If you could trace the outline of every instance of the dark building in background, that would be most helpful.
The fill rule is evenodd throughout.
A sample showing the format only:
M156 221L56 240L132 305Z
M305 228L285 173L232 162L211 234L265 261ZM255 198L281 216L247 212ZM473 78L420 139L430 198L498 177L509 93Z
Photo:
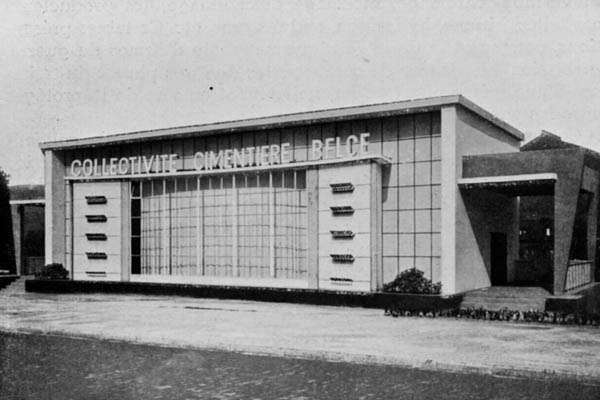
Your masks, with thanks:
M20 185L18 186L10 186L10 201L12 217L12 224L15 254L16 273L20 275L31 275L44 264L44 212L44 185Z

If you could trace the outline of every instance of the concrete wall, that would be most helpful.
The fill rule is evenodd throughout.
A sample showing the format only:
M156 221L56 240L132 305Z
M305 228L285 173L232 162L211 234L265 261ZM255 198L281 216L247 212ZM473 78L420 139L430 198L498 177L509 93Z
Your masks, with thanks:
M463 176L462 165L462 157L466 155L479 154L518 152L520 143L517 139L460 106L442 108L442 283L443 293L454 293L481 287L489 286L489 245L483 245L483 240L489 240L489 234L483 235L484 230L491 229L508 230L508 227L499 225L492 216L489 220L484 219L482 213L487 210L488 205L475 203L472 198L465 201L457 186L457 180ZM501 199L487 199L491 201L500 200L500 213L514 218L516 205L514 201L506 202ZM518 224L511 223L511 237L518 233ZM509 251L509 259L516 257L516 251L512 247Z
M217 151L232 148L291 143L294 161L308 161L311 157L310 147L313 139L323 140L330 137L340 137L342 155L346 152L346 139L351 135L369 132L369 154L388 156L392 164L381 169L381 217L377 224L382 225L382 236L380 240L383 274L380 280L387 282L393 280L401 271L415 267L424 271L427 277L440 282L441 190L440 112L424 112L413 114L293 127L217 135L206 135L185 139L178 138L115 146L101 146L93 148L72 150L65 152L66 174L71 175L70 166L73 159L122 157L176 153L182 155L177 161L176 169L193 170L193 154L200 151Z
M376 282L377 276L372 277L371 264L380 265L376 260L372 260L371 232L372 218L378 219L378 214L372 213L371 200L371 194L373 190L371 179L371 163L366 163L353 165L322 167L318 169L318 196L319 256L318 260L319 270L318 274L319 278L318 288L328 290L361 291L371 291L372 280ZM330 185L337 183L351 183L354 187L353 192L334 193ZM345 215L333 215L330 206L349 206L354 209L354 213ZM334 262L330 254L346 254L354 256L354 261L349 263ZM354 232L354 237L345 239L336 239L331 235L331 230L338 231L350 231ZM377 236L377 232L372 232Z
M53 263L57 263L66 264L66 245L65 241L66 215L66 194L64 176L65 178L65 166L62 154L52 151L44 151L45 167L45 252L46 264Z
M600 190L600 172L588 167L584 167L582 182L582 189L589 191L590 193L594 193L589 206L587 222L587 259L593 261L592 275L593 273L592 280L596 281L595 273L598 266L596 265L598 240L597 241L598 227L598 208L600 204L599 198Z
M457 239L456 290L459 292L480 287L491 286L491 232L505 233L507 237L507 281L514 273L513 265L518 256L518 205L516 197L509 197L485 191L470 191L461 192L461 199L467 217L457 219L456 235Z
M572 240L574 223L577 209L578 198L582 184L584 165L585 151L577 148L569 149L530 151L522 152L508 155L504 154L468 157L464 162L465 177L472 177L506 175L545 173L551 172L558 174L554 189L554 293L559 294L563 292ZM590 191L594 191L596 185L592 183L587 186ZM599 195L595 191L594 196Z
M463 268L467 271L479 268L479 273L470 285L484 284L485 260L460 259L462 249L469 252L478 248L474 227L470 225L468 212L455 181L462 176L462 156L466 154L496 153L518 150L519 141L498 128L460 106L453 105L444 108L439 112L431 112L292 127L182 139L173 139L65 151L64 160L50 151L46 151L46 195L47 199L46 230L48 241L47 259L65 263L65 209L65 202L71 194L65 192L64 176L70 174L70 165L73 159L122 157L176 153L181 155L175 167L179 170L192 170L194 152L288 143L292 145L294 161L304 161L310 158L310 144L313 139L323 140L329 137L340 137L343 148L347 136L370 132L369 153L388 156L392 163L381 170L380 212L377 223L382 233L376 244L381 260L381 277L375 272L377 284L390 281L403 270L415 267L422 270L435 281L442 281L445 294L458 291L456 265L465 261ZM466 240L458 244L456 239L457 235L466 235ZM313 276L310 281L315 283L319 277Z
M122 277L122 264L128 267L129 263L122 259L122 249L124 239L131 239L122 237L123 226L128 227L128 218L123 219L122 200L122 182L114 181L110 182L73 183L73 278L77 280L107 280L118 281L128 278L128 275ZM104 196L108 199L106 204L87 204L85 196ZM104 241L89 241L85 233L105 233L108 239ZM86 219L86 215L106 215L107 222L90 222ZM98 252L106 254L107 259L88 259L86 252Z

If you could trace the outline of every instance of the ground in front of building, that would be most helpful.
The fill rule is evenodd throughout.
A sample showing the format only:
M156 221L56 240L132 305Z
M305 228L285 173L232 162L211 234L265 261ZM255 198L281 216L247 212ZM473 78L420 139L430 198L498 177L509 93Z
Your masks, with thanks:
M549 378L564 377L592 383L600 382L600 332L599 328L443 318L393 318L384 316L383 310L276 303L161 296L87 294L53 295L23 292L23 281L19 280L0 292L0 331L21 333L38 333L111 340L202 350L222 350L274 356L399 366L451 372L476 372L484 374Z
M471 373L454 373L397 367L249 355L220 351L205 351L144 345L93 339L81 339L33 334L0 333L0 397L31 399L37 398L88 399L112 398L127 399L152 398L184 399L203 398L227 399L232 398L267 399L379 399L387 398L452 399L569 399L597 399L600 395L600 387L561 378L540 380L524 378L511 378Z

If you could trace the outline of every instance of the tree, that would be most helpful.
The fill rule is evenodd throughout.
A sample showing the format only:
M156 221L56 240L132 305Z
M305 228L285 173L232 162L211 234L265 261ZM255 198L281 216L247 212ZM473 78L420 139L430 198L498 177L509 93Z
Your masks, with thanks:
M9 176L0 168L0 270L7 270L12 274L16 273L16 266L14 250L14 242L12 224L12 219L10 203L10 195L8 186Z

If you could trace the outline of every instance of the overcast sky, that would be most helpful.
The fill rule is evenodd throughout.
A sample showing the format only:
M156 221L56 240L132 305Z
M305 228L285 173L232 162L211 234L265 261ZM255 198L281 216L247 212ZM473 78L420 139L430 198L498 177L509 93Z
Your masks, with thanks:
M460 93L525 133L527 141L544 129L600 152L600 1L430 1L276 1L54 0L5 1L0 8L0 139L0 166L11 175L11 184L43 183L43 164L38 142L287 113Z

